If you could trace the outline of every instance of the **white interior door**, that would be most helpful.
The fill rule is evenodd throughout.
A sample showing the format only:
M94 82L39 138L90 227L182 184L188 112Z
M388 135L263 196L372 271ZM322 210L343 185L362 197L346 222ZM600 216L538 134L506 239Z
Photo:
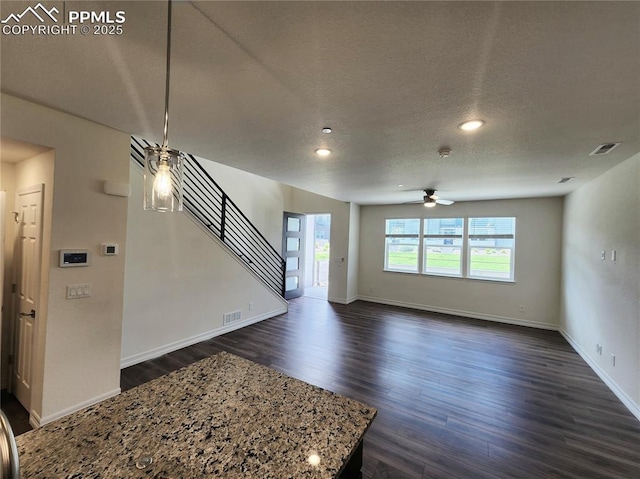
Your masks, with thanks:
M16 194L16 210L18 214L18 230L14 252L14 279L17 309L15 323L13 382L13 393L28 412L30 410L36 314L40 280L40 269L43 185L39 185L18 190Z

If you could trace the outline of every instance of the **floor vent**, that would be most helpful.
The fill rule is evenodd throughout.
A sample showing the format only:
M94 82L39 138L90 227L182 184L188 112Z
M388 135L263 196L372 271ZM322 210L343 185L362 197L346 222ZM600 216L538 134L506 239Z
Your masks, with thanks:
M236 311L232 312L223 314L223 325L229 324L230 323L235 322L241 319L242 313L241 311Z
M618 143L607 143L599 145L593 152L591 152L589 156L592 156L608 154L610 152L622 143L620 142L616 142Z

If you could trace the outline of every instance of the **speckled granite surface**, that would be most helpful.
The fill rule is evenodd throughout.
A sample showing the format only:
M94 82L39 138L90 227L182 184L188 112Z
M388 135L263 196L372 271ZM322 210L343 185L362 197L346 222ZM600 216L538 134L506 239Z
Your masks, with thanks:
M21 478L37 479L142 478L183 479L216 477L269 479L306 478L334 478L347 461L376 415L376 410L361 403L308 384L228 353L220 353L211 357L130 390L118 396L17 437L21 466ZM149 455L154 461L145 469L138 469L135 464Z

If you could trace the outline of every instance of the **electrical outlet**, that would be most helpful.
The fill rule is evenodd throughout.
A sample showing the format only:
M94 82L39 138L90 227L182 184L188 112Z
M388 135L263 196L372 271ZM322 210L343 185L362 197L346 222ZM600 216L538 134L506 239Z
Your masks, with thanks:
M524 305L520 305L518 309L519 312L524 313L525 311L525 307Z
M604 251L601 251L601 260L605 260L606 258L606 251L602 250Z
M250 311L254 309L254 304L253 302L249 302L249 309Z
M596 344L596 352L600 355L602 355L602 345L600 344Z

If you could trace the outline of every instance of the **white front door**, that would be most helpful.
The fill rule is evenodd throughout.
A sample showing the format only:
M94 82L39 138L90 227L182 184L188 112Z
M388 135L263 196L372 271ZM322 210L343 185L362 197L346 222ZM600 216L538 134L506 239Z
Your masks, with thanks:
M18 214L18 229L14 251L14 279L16 295L16 308L13 377L13 393L27 411L30 411L35 329L35 323L37 315L40 280L40 272L43 184L32 187L20 189L16 194L16 210Z

